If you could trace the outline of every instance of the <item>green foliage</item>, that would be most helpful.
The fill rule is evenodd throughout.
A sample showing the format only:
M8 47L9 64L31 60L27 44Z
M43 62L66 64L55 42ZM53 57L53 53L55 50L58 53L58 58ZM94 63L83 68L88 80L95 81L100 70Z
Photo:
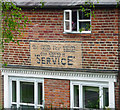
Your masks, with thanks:
M2 17L3 21L2 25L3 23L2 29L3 27L2 34L2 45L5 41L5 43L9 43L10 41L15 42L19 44L19 41L17 40L18 36L20 36L26 26L26 24L28 20L29 19L25 16L23 15L25 14L21 12L22 9L18 7L11 2L3 2L2 5Z

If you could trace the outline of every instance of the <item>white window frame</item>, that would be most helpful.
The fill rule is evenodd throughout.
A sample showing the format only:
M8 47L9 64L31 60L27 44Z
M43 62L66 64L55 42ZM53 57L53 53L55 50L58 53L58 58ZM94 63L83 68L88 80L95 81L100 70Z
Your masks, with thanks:
M16 104L17 106L17 108L19 108L21 104L22 105L34 106L34 108L40 108L40 107L44 108L44 79L32 78L25 78L21 77L23 78L15 77L11 77L10 76L9 81L10 87L9 85L10 89L9 87L10 91L10 106L12 106L12 104ZM20 100L20 82L33 82L34 84L34 104L28 103L21 103ZM38 83L42 83L42 101L43 101L42 105L38 104ZM12 81L16 81L16 102L12 102Z
M95 82L91 81L93 82L89 81L90 82L86 81L71 81L70 84L70 89L71 87L70 91L70 95L71 93L70 98L70 107L73 108L77 109L84 108L83 101L83 88L84 86L97 87L99 88L99 95L100 97L99 108L103 108L104 107L103 104L104 106L103 101L103 88L108 88L109 96L109 108L115 108L115 97L114 93L115 95L114 88L114 82ZM79 85L79 107L74 107L74 85Z
M91 33L91 27L90 27L90 31L82 31L80 32L79 29L79 22L90 22L90 26L91 26L91 14L90 15L90 19L80 20L79 19L79 10L77 10L77 31L72 31L72 10L64 10L64 33L86 33ZM69 26L70 30L66 30L66 26L65 23L66 21L70 23L70 28ZM65 14L66 12L70 12L69 13L70 20L67 20L65 19L66 15ZM86 10L90 10L90 14L91 12L91 10L89 9Z
M72 30L72 11L70 10L64 10L64 32L71 32ZM66 30L66 22L69 22L70 28L69 26L69 30ZM69 20L66 20L66 13L69 13Z

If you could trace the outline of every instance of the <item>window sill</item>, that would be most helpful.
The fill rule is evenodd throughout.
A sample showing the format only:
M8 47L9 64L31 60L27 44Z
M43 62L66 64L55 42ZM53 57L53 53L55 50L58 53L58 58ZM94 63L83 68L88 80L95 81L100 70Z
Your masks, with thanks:
M91 31L86 31L78 32L72 31L74 32L62 32L65 34L91 34Z

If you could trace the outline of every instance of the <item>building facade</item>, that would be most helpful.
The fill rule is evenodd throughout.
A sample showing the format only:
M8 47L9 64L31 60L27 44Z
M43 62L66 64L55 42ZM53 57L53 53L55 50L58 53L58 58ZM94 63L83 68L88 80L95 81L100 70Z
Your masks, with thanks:
M51 2L47 2L45 7L34 10L26 3L22 4L23 5L17 4L23 8L22 12L26 15L31 23L27 23L24 32L23 36L19 38L20 42L20 46L14 43L6 43L3 56L3 61L7 62L7 66L2 69L3 89L2 95L4 99L2 100L4 108L51 108L49 107L58 108L104 108L106 107L119 109L120 92L119 83L119 41L119 8L116 8L115 4L112 3L108 4L107 3L96 5L96 8L86 9L85 12L80 11L79 8L81 4L76 5L71 2L62 4L63 3ZM85 15L88 13L94 13L95 17L89 14Z

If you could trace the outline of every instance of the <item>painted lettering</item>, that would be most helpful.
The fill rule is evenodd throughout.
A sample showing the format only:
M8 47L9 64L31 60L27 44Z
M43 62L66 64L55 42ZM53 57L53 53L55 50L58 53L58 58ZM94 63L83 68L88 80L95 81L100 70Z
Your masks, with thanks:
M68 56L68 65L73 65L73 58L75 58L75 56Z
M45 64L45 57L40 58L42 59L42 64Z
M66 65L66 59L64 58L61 59L61 64L64 65ZM63 61L64 61L64 62L63 63Z
M36 55L35 53L36 60L37 58L37 63L40 64L40 57L39 59L40 55Z
M55 57L56 58L52 58L52 60L53 64L57 64L56 63L57 58Z
M47 59L47 64L51 64L51 60L48 56Z

